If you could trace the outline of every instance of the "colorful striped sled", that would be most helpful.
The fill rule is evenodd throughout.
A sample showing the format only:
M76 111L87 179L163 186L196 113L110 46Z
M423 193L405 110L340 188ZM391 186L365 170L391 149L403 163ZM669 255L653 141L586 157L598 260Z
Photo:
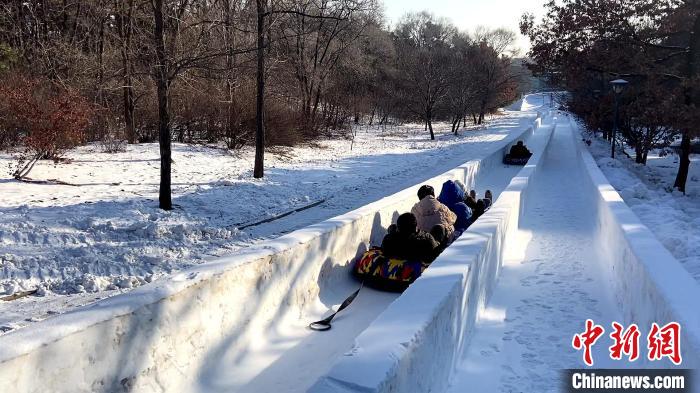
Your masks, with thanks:
M353 270L355 276L367 285L376 289L395 292L400 292L404 290L422 274L422 273L430 264L419 261L395 259L385 257L380 248L372 248L363 254L362 258L357 261Z

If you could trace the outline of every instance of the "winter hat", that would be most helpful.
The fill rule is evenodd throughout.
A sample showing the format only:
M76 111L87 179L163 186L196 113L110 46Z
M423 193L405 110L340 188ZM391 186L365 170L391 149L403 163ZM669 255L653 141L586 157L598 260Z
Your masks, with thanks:
M438 195L438 200L449 207L455 205L456 203L463 202L464 198L464 195L461 188L457 184L451 180L447 180L443 185L439 197Z
M454 181L457 186L461 189L463 194L466 194L467 192L465 184L461 181L457 179L457 180Z
M404 213L398 217L397 222L397 226L399 233L406 234L411 234L417 232L417 220L414 214L410 213Z
M424 185L419 188L417 195L418 195L419 200L421 200L427 196L432 195L430 196L435 196L434 188L432 186L428 185Z

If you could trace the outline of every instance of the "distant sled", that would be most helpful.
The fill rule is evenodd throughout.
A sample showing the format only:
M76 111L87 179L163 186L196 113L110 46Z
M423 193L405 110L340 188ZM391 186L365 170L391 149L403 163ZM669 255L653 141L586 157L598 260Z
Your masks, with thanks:
M525 157L513 157L509 154L506 154L503 159L503 163L507 165L517 165L522 166L526 165L529 160L531 156L531 153L529 156Z

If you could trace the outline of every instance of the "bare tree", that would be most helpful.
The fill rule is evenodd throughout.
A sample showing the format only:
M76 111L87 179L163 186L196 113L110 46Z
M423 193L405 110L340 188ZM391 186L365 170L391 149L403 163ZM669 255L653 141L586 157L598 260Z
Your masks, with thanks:
M266 35L265 30L265 22L267 14L267 0L256 0L257 20L257 27L256 31L257 37L257 46L256 50L257 60L257 79L256 102L256 123L255 144L256 148L255 152L254 175L255 179L264 177L264 156L265 138L264 117L265 75L265 39Z
M126 131L126 136L129 143L136 143L137 139L135 124L135 102L134 89L132 84L133 66L131 57L132 47L132 40L134 28L133 23L133 16L135 9L135 0L115 0L114 2L116 29L119 42L119 51L121 59L122 75L122 81L124 122Z
M450 84L451 75L450 58L450 41L456 30L451 24L444 20L436 21L433 16L426 12L415 14L408 14L398 25L395 32L395 41L397 48L397 67L401 76L399 82L402 101L409 111L421 117L429 130L431 139L435 139L432 123L436 107L446 98Z

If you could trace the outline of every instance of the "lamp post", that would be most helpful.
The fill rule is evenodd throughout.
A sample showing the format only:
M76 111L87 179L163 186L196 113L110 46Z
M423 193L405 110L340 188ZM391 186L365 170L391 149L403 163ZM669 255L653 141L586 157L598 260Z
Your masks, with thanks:
M619 97L623 91L626 86L629 82L623 79L617 79L610 82L612 86L613 91L615 95L614 123L612 134L612 139L611 146L612 144L611 153L611 157L615 159L615 154L616 134L618 126L619 101Z

